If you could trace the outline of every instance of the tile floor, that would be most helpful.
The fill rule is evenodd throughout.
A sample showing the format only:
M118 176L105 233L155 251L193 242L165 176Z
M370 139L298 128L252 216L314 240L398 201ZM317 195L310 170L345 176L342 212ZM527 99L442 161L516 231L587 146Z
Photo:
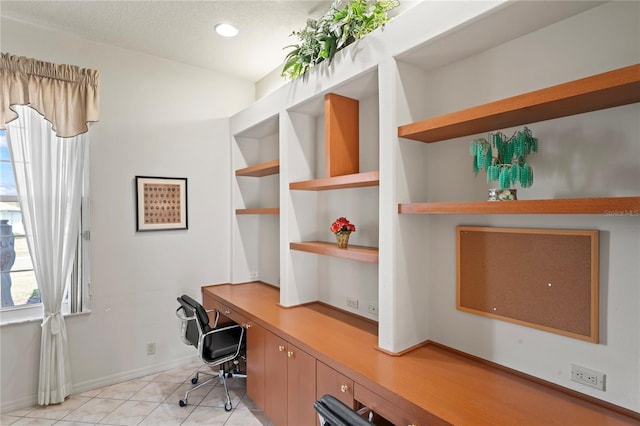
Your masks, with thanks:
M186 407L180 407L178 401L184 397L184 392L192 387L191 378L198 368L198 364L193 364L187 367L175 369L83 393L72 395L63 403L44 407L36 406L1 414L0 425L61 426L113 425L130 426L136 425L145 426L201 425L214 426L273 426L269 419L246 395L246 378L232 378L227 381L234 410L228 412L224 410L225 399L223 386L217 380L191 393ZM205 381L207 376L201 376Z

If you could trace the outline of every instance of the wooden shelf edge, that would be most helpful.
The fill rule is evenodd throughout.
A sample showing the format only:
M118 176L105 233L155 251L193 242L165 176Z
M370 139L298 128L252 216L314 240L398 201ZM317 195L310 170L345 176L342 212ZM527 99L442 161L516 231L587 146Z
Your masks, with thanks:
M379 186L379 171L373 171L371 172L366 172L327 178L296 182L292 182L289 186L290 190L303 190L316 191L337 189L358 188L356 187Z
M279 173L279 161L278 159L266 162L245 168L236 170L235 174L237 176L260 177L277 174Z
M249 209L236 209L235 211L236 215L262 215L279 214L279 208L251 208Z
M640 63L630 66L557 85L440 116L404 125L398 127L398 136L423 142L435 142L552 119L640 102Z
M612 216L640 216L640 197L606 197L604 198L587 198L503 201L451 202L419 203L398 203L398 214L405 214L600 214Z
M307 241L305 242L290 242L290 249L293 250L311 253L342 258L369 263L378 263L379 256L377 247L371 247L354 245L350 245L345 249L338 248L336 243L332 243L321 241Z

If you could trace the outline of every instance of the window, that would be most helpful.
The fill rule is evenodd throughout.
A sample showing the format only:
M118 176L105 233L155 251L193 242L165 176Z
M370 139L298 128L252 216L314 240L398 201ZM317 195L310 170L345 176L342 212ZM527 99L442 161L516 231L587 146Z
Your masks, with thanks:
M12 163L7 142L6 131L0 129L0 231L2 278L0 324L42 318L42 305L30 255L17 193ZM88 194L88 160L85 164L83 196L80 230L73 271L63 303L63 312L68 314L89 311L89 274L88 261L89 257L88 202L85 195Z

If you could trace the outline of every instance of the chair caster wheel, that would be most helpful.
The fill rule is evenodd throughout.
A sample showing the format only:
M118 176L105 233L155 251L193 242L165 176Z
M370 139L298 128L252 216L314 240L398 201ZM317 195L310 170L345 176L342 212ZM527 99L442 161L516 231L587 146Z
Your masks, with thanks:
M179 401L179 406L181 407L185 407L187 405L187 401L182 399L180 400Z
M191 383L195 385L198 381L198 379L199 378L195 377L191 379Z
M227 411L227 412L232 410L232 404L233 403L229 402L225 404L225 411Z

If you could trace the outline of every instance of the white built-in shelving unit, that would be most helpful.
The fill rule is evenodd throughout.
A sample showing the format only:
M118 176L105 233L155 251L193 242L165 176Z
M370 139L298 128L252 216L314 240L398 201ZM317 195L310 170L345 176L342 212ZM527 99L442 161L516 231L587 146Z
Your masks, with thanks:
M537 377L639 411L640 348L640 243L640 181L639 106L640 6L637 2L517 2L420 2L385 26L338 54L332 66L320 65L305 79L288 83L231 118L232 156L234 174L232 252L232 283L259 279L280 287L280 305L291 306L318 300L378 322L378 346L385 351L400 352L430 339ZM548 228L599 229L601 236L601 327L604 343L595 345L455 310L455 227L459 225ZM474 177L467 143L491 131L513 132L526 124L540 140L540 151L529 158L536 175L533 187L519 191L519 201L510 204L485 202L488 185L482 176ZM337 176L326 176L325 95L332 93L358 101L359 141L359 171ZM568 380L572 362L608 373L608 391L602 396ZM347 251L338 250L328 225L342 215L357 225ZM522 254L512 253L505 257L514 262L522 261ZM347 305L347 298L359 299L358 309ZM369 313L370 304L377 306L378 314Z

